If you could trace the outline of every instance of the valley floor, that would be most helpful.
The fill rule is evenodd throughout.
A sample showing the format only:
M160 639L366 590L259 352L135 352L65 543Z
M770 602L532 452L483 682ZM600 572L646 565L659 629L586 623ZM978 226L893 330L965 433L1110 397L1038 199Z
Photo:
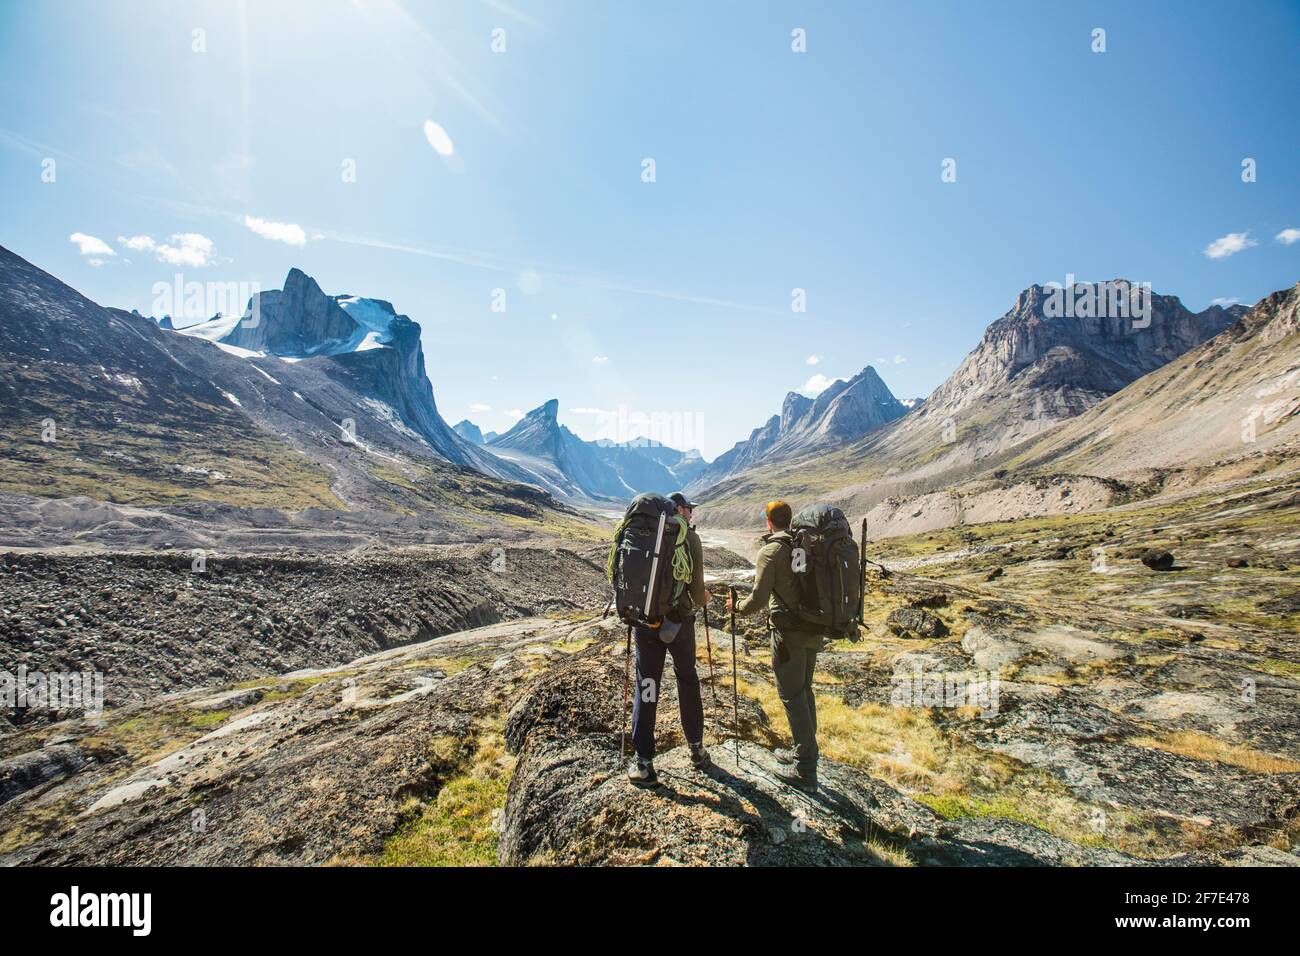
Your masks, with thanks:
M771 751L786 742L784 717L773 687L762 617L742 621L736 649L739 728L730 704L731 647L720 605L726 583L749 588L753 571L710 551L712 679L705 641L698 641L708 740L717 766L708 776L690 769L681 739L671 669L661 692L659 788L635 790L621 772L623 634L615 621L602 619L601 549L508 552L531 582L511 606L508 590L490 590L489 549L468 548L457 564L435 568L372 555L366 604L343 607L335 634L386 634L418 578L428 577L412 605L426 617L460 593L489 595L481 619L421 633L412 610L385 643L322 644L317 658L213 679L181 669L170 693L145 692L98 717L26 722L0 734L0 861L11 863L207 864L342 863L386 864L599 863L955 865L1157 863L1300 864L1300 480L1280 473L1213 490L1088 513L934 531L874 544L862 639L837 642L820 655L816 686L823 757L822 791L810 798L778 783ZM229 564L231 611L242 594L310 594L314 574L325 584L359 570L341 558L310 565ZM24 587L88 591L86 574L59 560L28 555L6 561L33 574ZM124 582L145 626L157 610L141 598L158 572L142 559ZM1152 547L1173 553L1172 570L1152 571L1137 556ZM717 538L705 528L704 539L752 553L756 535ZM325 613L337 603L323 598L304 612ZM32 614L34 597L5 610ZM40 596L47 616L60 595Z

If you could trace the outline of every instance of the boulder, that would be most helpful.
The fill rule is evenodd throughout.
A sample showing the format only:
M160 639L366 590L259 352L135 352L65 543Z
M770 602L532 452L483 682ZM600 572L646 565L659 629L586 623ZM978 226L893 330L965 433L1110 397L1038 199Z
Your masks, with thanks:
M38 750L20 754L0 761L0 805L32 789L64 779L80 770L89 763L90 759L82 749L72 744L58 744Z
M889 614L886 620L886 626L895 636L917 639L932 639L945 636L948 632L946 625L936 616L921 608L906 607L896 609Z
M1141 555L1140 560L1148 569L1159 571L1170 571L1174 565L1174 558L1171 552L1163 550L1147 549Z

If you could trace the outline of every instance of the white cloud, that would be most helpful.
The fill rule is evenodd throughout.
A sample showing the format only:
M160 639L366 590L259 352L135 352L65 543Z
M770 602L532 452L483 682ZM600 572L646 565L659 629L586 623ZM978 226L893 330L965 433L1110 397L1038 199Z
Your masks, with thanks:
M214 246L212 240L205 236L195 233L178 233L171 235L169 243L159 243L152 249L159 260L170 265L198 268L210 265L214 259Z
M491 411L491 406L486 404L478 403L474 403L469 406L469 410L472 412L484 412Z
M1257 244L1254 240L1249 239L1247 231L1239 233L1230 233L1211 242L1204 250L1204 255L1213 259L1225 258Z
M596 364L603 364L608 362L608 356L601 355L597 355L593 357L593 362Z
M140 235L129 237L119 235L117 241L130 250L135 251L152 251L155 247L155 241L149 235Z
M446 158L454 154L454 145L449 135L440 125L430 119L425 121L423 128L426 138L435 151Z
M798 391L809 398L814 398L836 381L839 379L830 378L822 374L818 373L810 377L803 387Z
M898 354L895 354L892 359L885 357L879 357L875 360L877 365L899 365L903 364L907 361L906 357Z
M1294 228L1285 228L1275 236L1276 240L1288 245L1290 245L1300 240L1300 229Z
M507 417L513 419L520 419L524 417L522 410L515 408L517 409L512 409L502 410L502 414Z
M809 355L806 360L806 364L810 366L816 366L823 360L821 356L813 354L815 355Z
M106 260L96 258L92 258L87 260L88 264L93 267L100 267L105 264Z
M298 224L276 222L246 215L243 223L255 233L266 239L282 242L292 246L303 247L306 242L306 233Z
M1227 298L1220 297L1211 300L1210 306L1216 306L1227 307L1238 303L1239 299L1235 297Z
M606 413L604 409L588 407L569 408L569 411L574 414L593 415L602 415Z
M78 246L79 253L84 256L116 256L115 252L109 245L99 238L78 232L69 235L70 241Z

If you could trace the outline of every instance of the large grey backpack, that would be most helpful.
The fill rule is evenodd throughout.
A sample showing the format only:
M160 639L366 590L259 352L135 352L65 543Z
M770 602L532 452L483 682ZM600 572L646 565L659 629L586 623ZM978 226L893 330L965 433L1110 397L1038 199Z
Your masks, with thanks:
M792 520L791 533L793 539L791 566L799 585L800 603L797 613L800 618L831 636L853 636L856 632L863 581L862 565L847 519L839 508L828 505L814 505L800 511Z

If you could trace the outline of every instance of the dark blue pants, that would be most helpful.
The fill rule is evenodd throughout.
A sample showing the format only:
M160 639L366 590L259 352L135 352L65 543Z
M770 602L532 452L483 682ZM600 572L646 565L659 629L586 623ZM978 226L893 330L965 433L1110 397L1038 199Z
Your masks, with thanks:
M687 618L672 643L665 644L653 630L633 628L636 655L635 682L633 689L632 739L637 755L646 761L655 756L654 731L666 654L672 654L682 728L687 743L702 743L704 721L700 685L696 667L696 647L693 618Z

